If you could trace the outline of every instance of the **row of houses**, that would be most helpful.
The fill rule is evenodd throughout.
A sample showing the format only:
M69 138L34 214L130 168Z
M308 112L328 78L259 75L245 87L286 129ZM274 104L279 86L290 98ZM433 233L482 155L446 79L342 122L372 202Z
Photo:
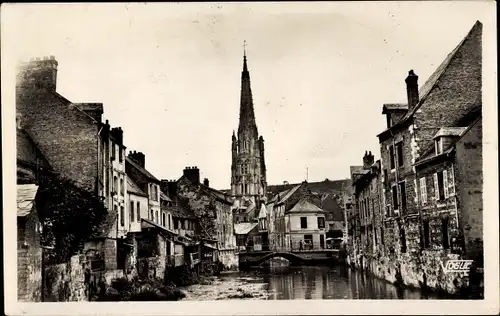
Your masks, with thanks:
M384 279L420 288L428 288L455 294L468 286L479 286L481 281L477 273L483 267L482 138L482 83L481 79L482 35L482 24L478 21L467 35L447 57L419 90L418 77L412 69L405 80L408 99L406 104L384 104L382 113L386 116L387 128L378 135L380 146L380 159L376 161L372 152L365 152L362 166L351 166L351 175L354 191L354 207L347 217L349 241L349 261L354 266L368 271ZM442 269L448 260L454 259L474 260L473 267L468 276L456 272L448 273Z
M240 250L292 252L293 251L324 250L329 248L328 241L335 238L343 238L345 223L344 211L341 205L342 201L338 196L331 194L323 194L313 191L310 184L305 181L280 192L270 198L267 202L262 204L255 221L235 222L235 232L238 246Z
M118 277L140 275L164 278L169 268L197 265L201 261L219 262L227 269L237 268L236 242L231 208L232 200L225 194L209 187L208 179L200 183L200 170L196 167L186 167L181 177L175 180L160 180L147 170L144 153L127 150L123 129L111 126L108 120L103 121L104 108L102 103L73 103L56 92L58 64L54 56L32 59L20 65L16 87L17 133L18 236L18 299L28 301L39 301L43 299L42 286L45 271L42 247L50 251L51 245L43 245L40 238L44 228L38 217L36 198L37 192L44 184L44 175L49 174L72 181L78 190L82 190L102 200L108 213L99 226L99 233L88 239L74 254L80 254L82 267L92 274L99 273L107 283Z

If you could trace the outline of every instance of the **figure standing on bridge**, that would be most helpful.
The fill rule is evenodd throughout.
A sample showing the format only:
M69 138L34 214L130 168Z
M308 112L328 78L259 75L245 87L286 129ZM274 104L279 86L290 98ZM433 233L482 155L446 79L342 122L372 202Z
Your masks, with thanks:
M302 251L303 249L303 240L300 240L299 245L299 250Z

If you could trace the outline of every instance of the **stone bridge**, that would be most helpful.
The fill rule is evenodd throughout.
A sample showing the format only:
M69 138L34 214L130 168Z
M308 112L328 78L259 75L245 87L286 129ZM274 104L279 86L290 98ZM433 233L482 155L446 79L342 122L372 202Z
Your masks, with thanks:
M323 262L335 262L338 258L338 250L334 249L334 250L328 249L330 250L320 250L298 251L263 251L241 252L239 254L239 266L242 267L256 266L272 258L280 257L289 260L291 264L298 265L311 264Z

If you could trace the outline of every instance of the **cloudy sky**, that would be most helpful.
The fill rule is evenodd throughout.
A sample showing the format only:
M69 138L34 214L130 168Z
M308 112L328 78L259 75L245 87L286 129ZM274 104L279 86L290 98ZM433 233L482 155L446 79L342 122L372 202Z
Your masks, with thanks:
M185 166L198 166L214 187L221 189L230 188L231 136L238 124L240 81L244 40L248 42L247 53L258 129L266 141L266 157L268 184L305 180L307 167L309 181L348 178L350 165L359 164L366 149L379 156L377 134L385 128L385 120L381 113L382 103L406 101L405 78L409 69L415 69L421 85L445 57L462 39L478 19L486 25L492 21L494 7L465 2L429 2L323 3L220 4L172 3L144 4L14 5L2 7L2 38L10 38L12 45L2 45L2 54L12 60L26 60L32 57L54 55L59 62L57 91L73 102L103 102L104 116L112 125L123 127L127 149L142 151L146 156L146 168L161 179L177 179Z

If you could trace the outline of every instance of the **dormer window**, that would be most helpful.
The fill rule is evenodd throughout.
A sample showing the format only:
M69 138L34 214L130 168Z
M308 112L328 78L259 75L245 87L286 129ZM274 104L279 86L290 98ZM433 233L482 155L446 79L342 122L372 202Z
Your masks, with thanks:
M443 145L442 138L440 137L436 139L435 140L435 149L436 155L438 155L442 153L443 151Z
M392 125L392 120L390 114L387 114L386 116L387 124L387 128L390 128Z

